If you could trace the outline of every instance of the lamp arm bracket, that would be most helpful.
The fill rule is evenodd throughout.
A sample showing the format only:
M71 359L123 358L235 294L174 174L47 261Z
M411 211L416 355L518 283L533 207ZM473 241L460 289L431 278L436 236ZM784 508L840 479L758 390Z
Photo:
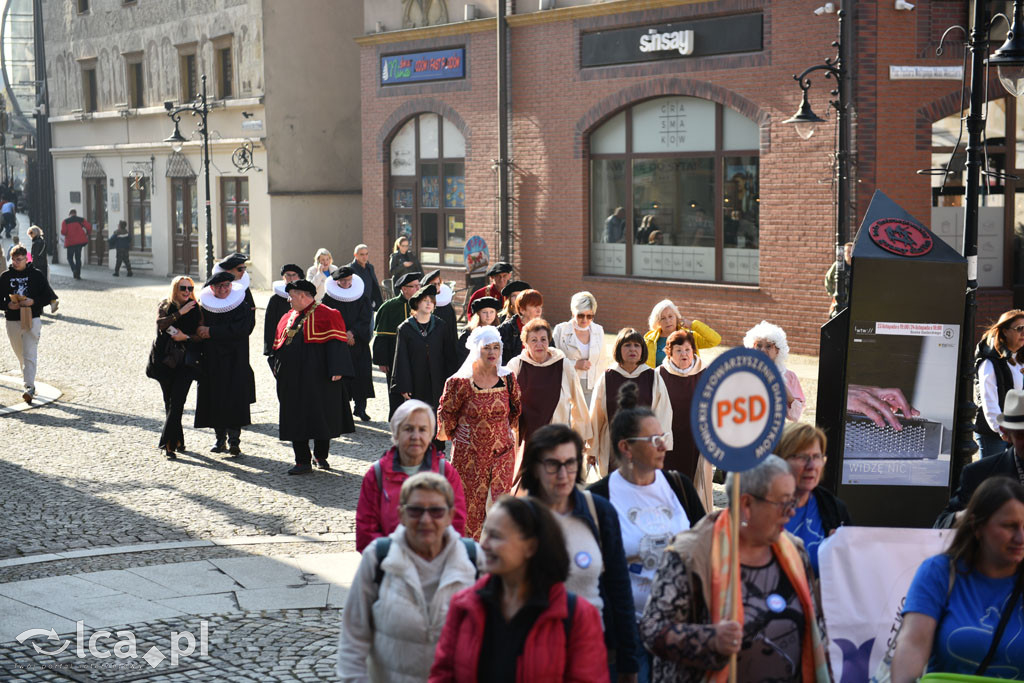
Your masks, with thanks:
M944 50L943 45L947 35L953 30L958 29L964 33L965 40L967 39L968 33L967 29L960 25L954 25L946 29L940 38L939 45L936 49L936 55L941 56Z
M830 59L823 64L815 65L806 69L798 75L792 76L798 83L801 89L805 91L809 89L811 85L811 81L807 76L816 71L826 71L826 77L834 75L837 79L843 77L843 72L841 68L832 63Z
M992 16L988 24L987 30L990 35L992 29L996 26L996 20L1001 18L1006 24L1008 29L1010 28L1011 22L1005 14L1000 12Z

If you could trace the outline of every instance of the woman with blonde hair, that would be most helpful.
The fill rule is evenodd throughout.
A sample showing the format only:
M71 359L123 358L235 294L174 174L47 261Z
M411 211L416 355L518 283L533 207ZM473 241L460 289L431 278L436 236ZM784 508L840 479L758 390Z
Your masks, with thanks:
M319 248L315 254L313 265L307 269L306 278L316 286L317 290L315 299L318 303L322 301L325 293L326 282L337 269L333 264L333 258L330 252L325 248Z
M762 351L774 362L783 380L787 396L787 409L786 418L794 422L799 420L804 408L806 400L797 375L786 367L785 363L788 357L789 348L785 331L780 327L763 320L747 332L743 340L743 346L748 349L754 349Z
M572 318L555 326L553 333L555 347L562 351L568 360L573 361L587 404L591 403L591 395L596 385L604 342L604 329L594 321L597 308L596 298L587 290L573 295L570 302Z
M699 356L699 349L711 348L721 343L721 336L707 325L695 319L691 320L684 318L674 303L667 298L654 305L649 318L649 330L644 336L648 351L646 364L655 368L660 366L666 355L665 345L669 335L678 330L686 332L692 331L695 345L694 351Z
M1024 320L1024 310L1014 309L1004 312L998 319L983 335L975 350L976 401L980 406L975 423L975 430L982 457L998 455L1006 451L1007 443L1000 435L1000 430L995 418L1003 411L1004 401L1007 391L1024 389Z
M158 381L162 389L165 411L165 419L158 446L164 451L165 457L170 460L176 459L176 452L184 452L185 446L181 421L185 402L191 386L196 377L201 340L196 333L202 322L202 315L195 296L195 283L189 276L177 276L172 281L169 297L158 305L157 336L153 345L146 371L147 376Z
M39 271L48 279L48 264L46 256L46 245L43 236L43 232L39 226L33 225L28 229L27 234L31 241L30 258L34 268Z

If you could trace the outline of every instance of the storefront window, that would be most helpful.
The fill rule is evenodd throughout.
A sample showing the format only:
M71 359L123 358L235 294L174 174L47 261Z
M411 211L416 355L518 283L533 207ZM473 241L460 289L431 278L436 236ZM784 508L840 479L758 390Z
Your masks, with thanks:
M687 97L668 97L645 101L617 114L596 129L590 136L591 170L591 272L595 274L622 275L668 279L757 283L759 274L759 130L756 124L742 115L710 101Z
M464 216L466 199L465 166L465 139L456 126L437 114L425 113L417 115L405 122L392 139L390 150L391 186L390 190L393 233L389 237L390 241L404 235L409 238L423 265L462 265L462 247L466 240Z

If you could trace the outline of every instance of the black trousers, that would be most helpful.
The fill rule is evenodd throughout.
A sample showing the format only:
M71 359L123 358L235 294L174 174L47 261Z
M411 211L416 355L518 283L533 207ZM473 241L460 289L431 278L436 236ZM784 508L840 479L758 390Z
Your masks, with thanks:
M314 454L318 461L327 460L329 453L330 439L313 439L314 448L312 455L309 446L309 440L293 441L292 444L295 455L295 461L296 465L310 465Z
M230 446L239 446L240 442L240 428L215 428L216 442L222 445L226 443Z
M132 268L129 256L129 250L120 248L116 250L116 262L114 270L114 274L119 274L122 264L126 267L128 276L132 276Z
M82 264L82 251L86 244L84 244L67 247L67 251L68 261L72 271L74 278L78 279L80 276Z
M160 381L165 409L165 419L158 447L175 449L179 445L184 446L183 430L181 425L184 406L191 386L194 380L194 374L190 371L179 371L170 377Z

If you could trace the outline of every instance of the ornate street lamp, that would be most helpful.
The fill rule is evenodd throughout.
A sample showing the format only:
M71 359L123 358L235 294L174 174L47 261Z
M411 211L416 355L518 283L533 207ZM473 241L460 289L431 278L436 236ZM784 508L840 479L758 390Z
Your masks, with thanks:
M186 138L182 136L179 126L181 115L186 112L200 119L198 130L203 140L203 158L205 189L206 245L206 279L212 276L214 258L211 210L210 165L208 116L210 108L207 98L206 75L201 76L201 91L191 103L175 107L174 102L168 101L164 103L167 114L174 122L174 129L172 134L163 141L179 148L186 142Z

